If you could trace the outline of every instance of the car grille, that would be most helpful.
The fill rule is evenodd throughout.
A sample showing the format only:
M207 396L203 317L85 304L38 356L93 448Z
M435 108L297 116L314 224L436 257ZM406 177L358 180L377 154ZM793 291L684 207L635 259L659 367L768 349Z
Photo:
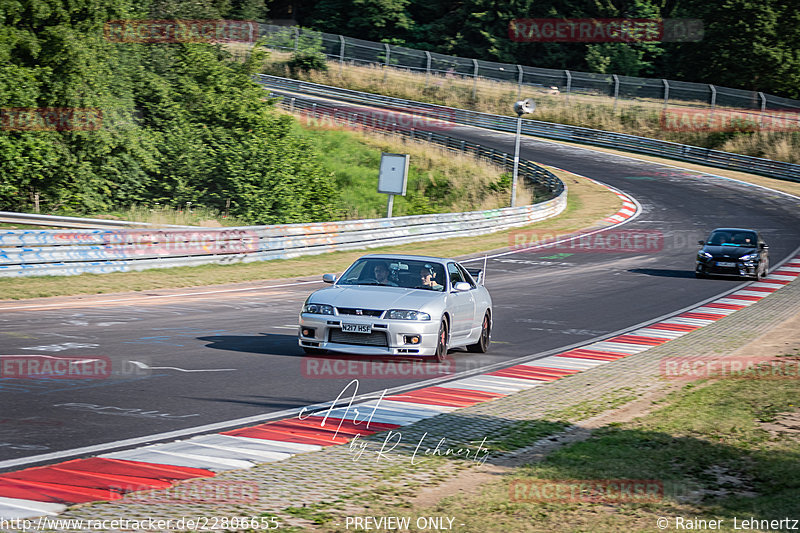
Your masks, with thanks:
M359 309L357 308L348 308L338 307L337 310L339 315L351 315L364 316L379 317L383 314L382 310Z
M379 346L388 347L386 332L380 331L374 331L369 334L364 334L344 332L339 329L331 329L329 333L329 341L335 343L357 345Z

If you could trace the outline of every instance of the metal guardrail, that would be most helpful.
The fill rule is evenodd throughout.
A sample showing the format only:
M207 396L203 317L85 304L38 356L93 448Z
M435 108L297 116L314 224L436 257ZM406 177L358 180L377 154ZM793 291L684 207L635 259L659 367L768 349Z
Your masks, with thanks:
M618 149L733 170L759 174L785 180L800 182L800 165L697 147L631 135L553 123L524 119L522 130L524 134ZM270 91L291 98L297 93L337 99L349 102L389 108L397 112L413 112L433 119L509 132L516 132L516 119L512 117L459 109L357 91L274 76L258 75L257 80Z
M61 216L38 214L0 211L0 222L5 223L44 226L49 226L63 228L88 228L92 229L103 228L154 227L181 227L186 228L191 226L161 225L157 225L149 223L89 218Z
M653 78L633 77L609 73L605 74L535 67L453 56L295 27L259 24L259 36L266 47L289 52L318 47L329 61L357 65L368 65L417 73L424 78L425 87L438 82L430 79L433 74L439 78L459 78L467 80L488 80L516 85L520 96L523 90L555 88L569 103L570 95L602 96L612 98L614 106L625 101L636 103L642 101L661 102L665 110L670 105L688 105L710 109L729 107L754 110L754 115L760 120L776 111L800 112L800 101L764 93L709 84ZM476 94L477 84L473 82L472 95Z
M360 249L455 237L480 235L529 224L558 214L566 208L567 192L565 186L555 175L527 161L520 161L520 176L534 181L548 190L549 200L527 206L461 213L437 214L323 223L225 228L155 229L63 231L53 230L19 230L0 232L0 277L100 273L213 263L252 262L348 250ZM455 150L468 152L511 167L513 160L510 155L438 134L424 133L414 138L439 144ZM306 101L308 110L318 111L316 105ZM385 124L374 128L391 131L391 127ZM399 134L410 134L404 131L394 131Z

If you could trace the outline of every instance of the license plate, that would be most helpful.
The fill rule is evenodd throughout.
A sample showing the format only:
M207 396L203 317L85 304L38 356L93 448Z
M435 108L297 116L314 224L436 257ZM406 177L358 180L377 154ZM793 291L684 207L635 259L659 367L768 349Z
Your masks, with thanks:
M736 263L732 262L717 262L716 265L720 267L736 267Z
M370 334L371 332L371 325L367 324L353 324L343 323L341 327L343 332L359 333Z

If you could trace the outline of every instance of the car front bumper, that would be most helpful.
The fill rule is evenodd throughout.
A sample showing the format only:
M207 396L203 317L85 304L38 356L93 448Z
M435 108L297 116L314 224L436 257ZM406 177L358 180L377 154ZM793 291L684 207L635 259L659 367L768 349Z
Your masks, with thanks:
M735 263L734 267L723 267L716 264L721 261L716 259L712 259L707 261L696 261L696 271L703 274L742 277L757 277L760 266L760 261L726 261Z
M439 327L438 320L419 321L403 320L389 320L373 317L326 315L304 313L300 315L298 338L298 344L302 347L358 355L417 356L433 356L436 350ZM369 325L372 333L351 333L342 331L342 323ZM416 343L412 342L414 337L420 340Z

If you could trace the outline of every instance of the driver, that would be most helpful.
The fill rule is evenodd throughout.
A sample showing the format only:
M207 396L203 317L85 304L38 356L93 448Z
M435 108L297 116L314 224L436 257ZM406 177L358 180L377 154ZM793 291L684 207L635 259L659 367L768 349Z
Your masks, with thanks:
M385 263L380 262L375 264L373 272L375 278L377 282L383 285L397 286L397 284L393 282L388 278L390 273L389 269Z

